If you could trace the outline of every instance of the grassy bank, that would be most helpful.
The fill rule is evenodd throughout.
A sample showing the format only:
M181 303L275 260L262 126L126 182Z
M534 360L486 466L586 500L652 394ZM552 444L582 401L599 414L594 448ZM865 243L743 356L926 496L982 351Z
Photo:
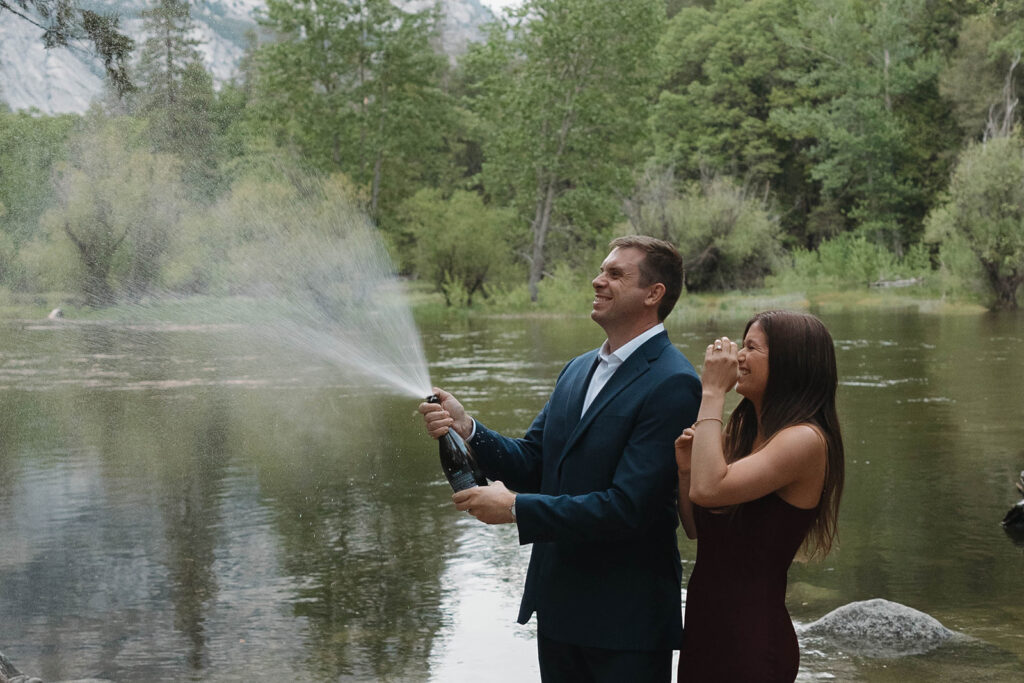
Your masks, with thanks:
M863 310L898 311L945 315L978 315L987 312L986 307L974 302L917 295L903 290L865 289L840 291L794 292L757 291L704 294L683 294L672 315L674 322L703 322L707 321L745 319L755 312L772 309L804 310L823 315ZM545 317L588 316L590 311L590 299L588 294L564 298L560 302L542 299L531 307L518 304L506 307L500 302L483 302L468 308L446 307L442 295L423 290L409 297L417 319L443 319L447 317L496 316L506 317L529 316Z
M987 309L978 303L948 298L935 298L903 289L874 289L863 288L841 291L791 292L762 291L703 294L684 294L671 317L676 322L696 322L743 319L758 311L776 308L809 311L822 314L863 310L903 311L944 315L975 315L985 313ZM239 299L229 301L212 297L194 297L182 300L149 300L143 305L119 306L97 309L74 303L72 298L58 293L24 294L0 294L0 320L44 320L54 308L61 308L67 320L132 320L144 310L145 318L178 322L215 323L230 319L229 309L237 310ZM475 301L472 307L446 306L442 296L425 283L413 282L407 286L407 300L417 320L443 320L453 317L541 317L588 316L590 309L589 292L542 292L540 301L534 303L521 296L499 295L487 300ZM260 306L258 301L248 300L245 305Z

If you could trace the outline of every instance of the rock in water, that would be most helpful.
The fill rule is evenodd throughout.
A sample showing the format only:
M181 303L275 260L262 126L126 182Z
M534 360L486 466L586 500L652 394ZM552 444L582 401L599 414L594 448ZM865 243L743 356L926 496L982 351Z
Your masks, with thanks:
M0 683L43 683L40 679L24 675L15 667L13 663L0 652Z
M1024 499L1022 499L1008 510L1001 522L1003 529L1016 546L1024 547ZM1019 476L1016 486L1019 491L1024 495L1024 471L1022 471Z
M0 683L44 683L41 679L21 673L9 659L0 651ZM105 679L78 679L74 680L65 681L62 683L114 683Z
M803 634L827 639L852 654L874 657L893 657L924 653L930 651L952 638L956 634L927 614L901 604L882 599L853 602L838 608L803 628Z
M1008 528L1015 527L1024 531L1024 498L1015 504L1005 515L1001 523L1004 528Z

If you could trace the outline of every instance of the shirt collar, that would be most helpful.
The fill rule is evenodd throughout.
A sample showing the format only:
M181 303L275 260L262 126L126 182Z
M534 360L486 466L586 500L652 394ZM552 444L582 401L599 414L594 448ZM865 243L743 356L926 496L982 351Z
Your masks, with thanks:
M617 349L613 352L608 352L608 341L606 340L599 350L598 353L600 360L607 363L617 365L626 361L632 353L647 341L665 330L663 323L658 324L635 337Z

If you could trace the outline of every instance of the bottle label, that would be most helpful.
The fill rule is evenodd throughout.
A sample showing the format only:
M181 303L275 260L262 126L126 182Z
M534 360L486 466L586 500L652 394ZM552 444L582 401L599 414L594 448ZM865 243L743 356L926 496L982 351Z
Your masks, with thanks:
M449 481L454 491L459 491L477 486L476 482L471 471L462 470L451 474Z

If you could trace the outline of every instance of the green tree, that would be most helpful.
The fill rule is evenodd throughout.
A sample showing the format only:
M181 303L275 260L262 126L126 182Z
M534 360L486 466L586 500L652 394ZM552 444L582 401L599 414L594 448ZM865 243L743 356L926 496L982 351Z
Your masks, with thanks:
M940 93L950 103L954 117L968 139L981 139L992 108L1000 98L1000 92L1006 70L997 68L992 63L989 47L1005 33L988 14L966 20L959 37L958 44L940 74Z
M659 0L531 0L495 25L486 44L471 53L469 66L477 75L475 108L485 125L483 177L486 191L499 202L509 202L529 229L529 244L523 245L529 268L528 283L531 299L536 301L538 284L545 273L554 241L563 253L589 253L589 245L619 216L619 199L630 191L632 167L643 155L645 113L653 95L654 75L652 49L664 23L664 3Z
M172 232L183 210L177 161L169 155L152 153L129 142L133 127L131 121L107 119L95 116L87 120L85 129L73 142L69 160L58 166L54 181L57 204L42 216L41 221L52 246L69 241L83 269L82 292L90 306L105 306L114 302L119 289L132 298L141 296L158 280L161 262Z
M138 71L146 90L139 97L143 112L158 110L173 112L181 97L180 93L186 69L189 64L200 59L200 55L196 47L200 42L188 36L192 28L190 5L187 0L155 0L151 8L142 12L147 37L142 45Z
M175 232L163 278L170 290L185 293L207 293L221 296L249 295L255 293L269 302L276 293L315 304L330 297L333 306L345 305L342 292L351 293L351 306L361 307L357 283L372 264L358 261L373 250L357 246L356 238L368 235L364 196L343 173L327 177L307 173L284 160L273 168L257 167L237 180L214 204L186 214Z
M663 88L649 118L657 165L671 165L681 179L695 180L708 173L721 173L745 179L745 185L769 188L781 206L789 207L780 217L787 232L797 244L814 243L818 238L813 224L808 236L808 215L818 198L817 186L808 180L807 162L799 141L770 118L772 110L797 100L799 94L785 74L806 69L809 59L804 53L791 49L780 35L785 28L795 26L800 3L786 0L758 0L738 3L720 3L712 10L689 6L672 19L656 50Z
M142 13L147 36L142 46L138 68L139 92L137 97L139 110L150 121L150 134L157 150L176 154L182 160L184 180L202 196L210 197L213 191L216 162L212 116L215 96L212 78L206 70L197 49L198 41L190 37L193 26L190 13L190 4L185 0L156 0L153 6Z
M919 238L921 222L932 199L944 181L946 150L956 145L957 134L947 108L938 96L937 77L942 61L938 50L929 50L926 36L938 29L930 19L928 0L876 0L854 3L843 0L801 3L797 27L781 33L792 50L806 54L811 67L786 74L802 97L772 111L771 120L804 145L812 180L820 185L822 206L832 211L840 229L859 228L874 241L900 253Z
M82 9L78 0L0 0L0 16L7 12L43 30L42 39L46 48L60 47L73 48L78 41L85 40L91 42L97 55L102 59L108 80L121 95L134 89L128 70L128 62L135 41L119 31L119 19L115 16Z
M77 117L68 115L42 116L25 113L0 112L0 202L7 210L0 218L0 232L9 236L16 246L32 238L38 229L38 219L52 199L50 180L54 165L65 156L70 132Z
M29 288L21 252L25 244L31 242L39 230L39 218L52 202L51 178L55 165L65 156L69 134L76 117L68 115L47 116L0 111L0 283L16 290Z
M973 255L982 269L994 298L991 306L995 309L1017 309L1017 291L1024 280L1024 147L1019 134L972 145L963 153L952 176L946 200L933 210L927 220L926 238L931 242L943 244L963 244Z
M957 44L940 76L940 93L951 105L954 116L968 139L973 140L1007 135L1019 117L1017 109L1018 95L1024 82L1024 67L1020 66L1022 45L1021 34L1024 30L1024 17L997 16L992 12L968 18L959 34Z
M515 221L511 210L486 207L478 194L465 191L457 191L448 199L443 198L438 190L422 189L403 203L401 212L403 223L411 233L417 247L416 264L418 275L434 284L449 306L455 304L471 306L475 295L488 296L488 286L500 280L507 267L509 248L506 240Z
M684 193L667 192L657 175L649 176L658 187L662 200L650 210L639 210L630 217L634 232L663 236L676 244L683 257L686 289L694 292L727 290L760 286L765 278L782 264L781 228L777 217L771 213L764 199L727 177L707 177L698 182L692 182Z
M236 295L249 292L256 282L268 276L265 271L274 252L279 252L285 247L276 239L285 234L300 235L302 227L298 223L308 210L295 187L279 174L272 180L249 175L240 178L211 206L185 216L174 240L165 271L166 284L173 291L188 294Z
M212 128L213 142L211 152L216 161L216 176L207 185L210 197L218 197L243 177L255 173L271 174L280 173L285 164L283 157L294 156L295 151L276 146L271 123L258 113L261 105L255 93L257 79L256 60L258 42L254 30L246 33L247 46L234 77L221 85L214 95L209 112L209 122Z
M795 154L791 138L768 120L772 107L787 98L790 84L780 76L797 56L779 37L777 27L795 24L798 4L788 0L758 0L744 3L727 4L713 12L697 7L686 8L672 18L656 50L663 89L651 118L658 162L674 166L678 173L695 180L705 168L734 174L756 183L770 182L774 188Z
M634 191L624 202L623 207L629 222L633 227L632 232L650 235L666 240L671 240L672 225L669 213L670 205L679 199L678 182L675 177L675 167L648 163L639 174Z
M370 212L377 217L385 206L393 207L412 191L411 187L434 178L449 126L450 104L440 85L447 60L434 48L438 16L434 11L406 13L387 0L269 0L263 24L275 32L278 40L259 49L256 58L258 66L257 95L259 113L275 125L283 142L296 146L316 167L329 171L339 170L370 189Z
M919 244L910 248L902 259L897 258L889 249L868 240L862 235L847 232L822 242L814 249L794 248L789 255L793 263L767 279L769 286L778 287L784 291L811 290L841 291L853 288L865 288L883 282L897 280L921 281L931 273L930 257L926 248Z

